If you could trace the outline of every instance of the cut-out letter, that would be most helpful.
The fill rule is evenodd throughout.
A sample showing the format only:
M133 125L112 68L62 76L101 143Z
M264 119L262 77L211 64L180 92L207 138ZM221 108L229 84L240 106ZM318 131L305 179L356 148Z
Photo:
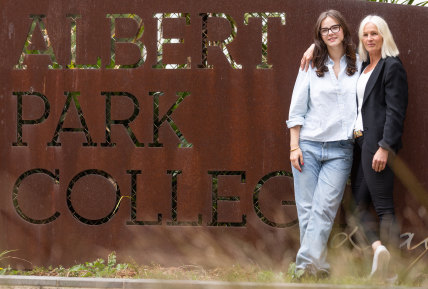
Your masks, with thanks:
M259 69L268 69L272 68L272 64L268 64L268 19L276 17L281 19L281 24L284 25L286 24L286 14L283 12L268 12L264 13L244 13L244 24L247 26L251 17L261 18L262 22L262 33L261 37L262 39L261 50L262 54L261 56L262 62L256 66Z
M17 95L17 142L12 144L15 146L27 146L28 144L22 141L23 136L22 127L23 125L36 124L41 123L48 118L50 110L50 105L46 96L38 92L30 92L13 92L13 95ZM34 95L39 97L43 100L45 108L43 114L40 118L33 120L24 120L22 115L23 113L23 95Z
M57 186L59 183L59 171L57 170L53 173L45 169L34 169L27 171L18 177L18 178L14 185L12 195L13 204L17 213L21 218L30 223L37 224L45 224L50 223L56 220L61 214L57 211L51 216L45 219L37 220L31 218L24 214L22 210L19 205L18 198L18 194L19 188L24 179L34 174L44 174L50 177L54 182Z
M96 146L97 144L93 142L84 118L82 110L79 102L77 97L80 95L80 92L64 92L67 98L61 115L59 119L58 124L53 137L51 141L46 145L51 146L61 146L61 142L58 142L59 134L62 132L83 132L85 135L87 143L83 143L83 146ZM82 127L78 128L62 128L67 115L72 99L76 108L80 122Z
M202 54L207 53L207 47L219 47L229 63L233 69L242 69L242 65L235 62L227 47L227 45L233 41L236 36L237 32L237 27L236 23L232 17L226 14L222 13L201 13L202 20L203 24L202 25L203 33L208 36L209 30L209 25L204 24L204 21L209 21L209 18L216 18L214 17L226 19L230 24L231 28L231 32L228 38L224 40L207 41L207 37L202 36ZM213 68L213 65L208 64L204 65L204 60L201 68ZM206 14L209 17L205 17ZM209 59L209 56L206 57Z
M172 44L175 43L184 43L184 38L164 38L163 27L163 20L166 18L177 19L181 18L185 18L186 22L186 25L190 25L190 13L158 13L153 15L157 21L157 33L158 37L157 44L157 63L151 67L153 68L174 69L191 69L191 59L189 55L187 58L187 63L183 64L163 64L163 44L168 43Z
M163 92L150 92L149 94L153 96L154 101L153 102L154 106L153 115L154 118L153 123L153 143L148 144L151 147L161 147L164 145L159 142L159 129L162 124L166 121L171 127L176 135L180 139L180 143L178 147L185 148L192 147L192 143L189 143L181 132L178 127L174 122L171 117L172 113L178 108L181 103L190 93L188 92L177 92L178 99L176 101L169 109L165 115L159 120L159 96L163 95Z
M140 40L143 34L144 30L144 24L142 20L138 15L134 14L107 14L107 18L111 18L111 47L110 64L105 67L108 68L136 68L141 66L145 62L147 54L145 46ZM115 60L116 49L115 48L116 43L126 43L135 44L139 48L141 57L137 62L131 65L116 65ZM138 29L136 34L134 37L126 38L117 38L116 33L116 25L115 20L119 18L127 18L132 19L138 23Z
M53 63L47 67L50 69L61 69L62 67L57 61L44 23L42 18L45 18L45 15L29 15L33 19L23 48L23 49L17 64L14 67L14 69L21 69L23 70L27 69L27 65L24 65L25 55L48 55L51 61ZM42 50L33 50L29 48L32 42L33 34L35 30L36 26L40 29L46 49Z
M241 197L237 196L218 196L218 175L236 175L241 176L241 184L245 183L245 171L208 171L208 174L212 174L212 218L211 222L208 226L227 226L244 227L246 224L246 216L244 213L242 216L242 222L218 222L218 201L239 202Z
M127 92L101 92L101 95L105 95L106 97L106 142L101 144L101 146L108 146L112 147L116 144L111 142L111 124L118 124L123 125L126 129L127 134L128 134L136 147L144 147L144 144L139 142L135 135L129 126L130 123L138 116L139 110L139 104L137 98L133 95ZM111 96L126 96L132 100L134 105L134 110L132 115L128 119L122 120L111 120Z

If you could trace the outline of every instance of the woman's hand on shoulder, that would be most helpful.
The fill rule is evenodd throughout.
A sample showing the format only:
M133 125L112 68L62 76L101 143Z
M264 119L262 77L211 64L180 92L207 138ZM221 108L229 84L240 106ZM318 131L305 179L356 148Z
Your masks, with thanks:
M312 58L313 60L313 56L315 44L311 44L311 45L305 52L302 57L300 66L301 70L303 70L308 71L309 67L310 63L313 69L314 66L313 62L311 63Z

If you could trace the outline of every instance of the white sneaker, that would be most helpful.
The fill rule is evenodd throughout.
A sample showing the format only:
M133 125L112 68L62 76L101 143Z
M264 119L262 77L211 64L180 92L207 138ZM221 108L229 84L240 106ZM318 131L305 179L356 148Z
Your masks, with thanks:
M377 277L379 277L384 278L386 275L388 271L389 262L391 257L389 252L386 248L385 246L381 245L376 248L373 259L372 269L370 274L370 278Z

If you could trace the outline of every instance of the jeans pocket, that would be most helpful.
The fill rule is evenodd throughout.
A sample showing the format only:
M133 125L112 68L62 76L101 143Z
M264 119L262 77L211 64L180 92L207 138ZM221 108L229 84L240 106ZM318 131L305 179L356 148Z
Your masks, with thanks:
M299 142L299 146L302 152L305 151L311 150L312 145L313 147L313 143L312 141L304 140L300 139Z

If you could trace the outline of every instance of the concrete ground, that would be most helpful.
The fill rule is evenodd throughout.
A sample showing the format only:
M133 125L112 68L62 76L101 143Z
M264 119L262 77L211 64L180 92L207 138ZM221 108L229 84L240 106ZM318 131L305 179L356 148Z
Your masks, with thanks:
M203 281L185 280L161 280L137 279L92 278L62 277L26 276L0 276L0 289L71 289L75 288L84 289L100 288L159 289L248 289L294 289L309 288L332 289L352 289L379 288L379 286L347 285L315 284L289 283L260 283L238 282ZM393 286L386 287L387 288L404 288L408 289L411 287Z

